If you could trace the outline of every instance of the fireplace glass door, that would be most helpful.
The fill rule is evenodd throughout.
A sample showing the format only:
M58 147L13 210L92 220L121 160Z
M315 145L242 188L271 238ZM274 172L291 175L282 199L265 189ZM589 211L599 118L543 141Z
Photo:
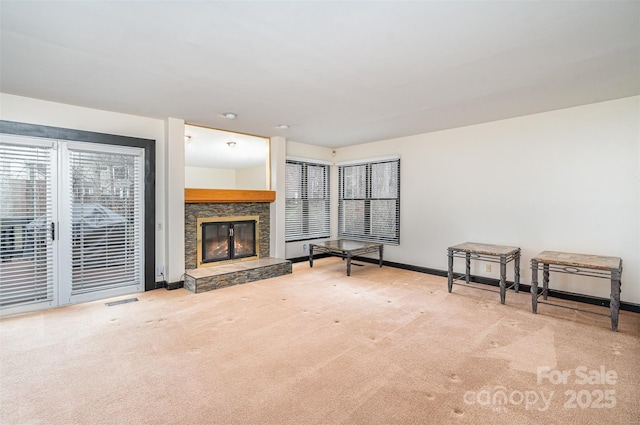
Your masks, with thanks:
M230 227L231 223L221 223L203 223L202 228L202 252L203 262L210 262L226 260L230 259L230 250L229 243Z
M238 222L232 223L232 233L233 257L231 258L242 258L254 256L256 255L255 226L255 221L245 221L243 222Z
M208 222L202 223L202 263L209 263L219 261L231 260L256 256L256 223L252 220L247 221L227 222Z

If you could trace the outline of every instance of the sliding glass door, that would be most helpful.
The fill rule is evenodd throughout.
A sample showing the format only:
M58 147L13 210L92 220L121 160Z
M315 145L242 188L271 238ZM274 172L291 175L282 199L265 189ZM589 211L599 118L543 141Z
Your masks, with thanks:
M0 210L0 229L2 233L2 262L0 268L0 306L3 314L49 307L109 297L143 290L143 216L143 149L137 148L0 135L0 189L3 195Z
M143 245L142 230L143 204L142 149L136 148L69 142L61 143L62 172L61 177L61 204L65 206L60 209L61 236L60 241L61 280L70 284L60 285L61 303L71 303L95 299L143 290L143 274L142 259Z
M55 141L0 135L0 308L20 311L57 305L57 293L55 289L57 278L57 251L55 247L55 224L58 220L56 199L57 177L57 167Z

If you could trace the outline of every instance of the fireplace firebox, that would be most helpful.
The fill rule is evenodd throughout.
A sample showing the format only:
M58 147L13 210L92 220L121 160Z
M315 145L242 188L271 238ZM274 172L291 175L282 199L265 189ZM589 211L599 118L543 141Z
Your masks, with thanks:
M204 267L236 261L259 258L259 254L257 249L259 237L258 216L248 217L222 217L198 218L197 223L197 238L198 250L197 267Z

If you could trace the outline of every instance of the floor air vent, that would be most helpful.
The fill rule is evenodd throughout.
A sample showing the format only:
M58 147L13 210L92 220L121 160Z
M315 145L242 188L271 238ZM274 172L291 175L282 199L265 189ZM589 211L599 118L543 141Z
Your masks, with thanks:
M109 307L118 305L125 304L133 302L137 302L139 300L136 298L129 298L131 299L126 299L112 302L106 303L104 304Z

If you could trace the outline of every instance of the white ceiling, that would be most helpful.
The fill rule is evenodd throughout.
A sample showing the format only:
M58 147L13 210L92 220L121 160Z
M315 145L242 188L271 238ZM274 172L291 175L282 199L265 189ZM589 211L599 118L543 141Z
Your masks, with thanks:
M233 169L262 166L266 167L268 150L269 140L264 138L190 125L185 125L185 135L190 137L185 139L185 165L190 167L223 168Z
M433 131L640 94L640 1L570 1L276 2L169 2L69 2L1 1L0 91L12 94L156 118L176 117L193 124L270 137L279 135L298 142L337 147ZM239 116L231 122L220 114L231 110ZM283 122L292 126L285 131L276 127Z

